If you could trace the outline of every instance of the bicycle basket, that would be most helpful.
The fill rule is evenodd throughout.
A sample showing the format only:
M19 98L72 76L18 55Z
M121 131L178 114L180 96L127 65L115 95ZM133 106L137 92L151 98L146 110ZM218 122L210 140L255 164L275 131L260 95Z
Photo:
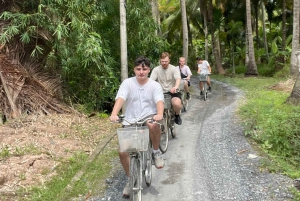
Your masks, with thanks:
M169 94L164 94L164 109L171 109L171 95Z
M199 77L199 81L207 81L207 75L204 74L200 74Z
M146 125L141 127L132 127L118 128L117 131L120 152L129 152L146 151L148 147L149 139L149 129Z

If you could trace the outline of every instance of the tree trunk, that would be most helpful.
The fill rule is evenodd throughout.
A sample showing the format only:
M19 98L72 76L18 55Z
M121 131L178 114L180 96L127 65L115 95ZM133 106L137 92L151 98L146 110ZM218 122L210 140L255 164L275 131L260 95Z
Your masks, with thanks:
M212 0L209 0L208 13L210 21L210 29L212 38L213 54L215 58L215 63L218 73L223 75L225 74L225 70L223 69L221 60L219 56L218 49L216 47L215 37L214 35L215 31L213 23L213 9Z
M151 0L152 15L154 20L157 22L158 26L159 28L160 26L160 18L158 4L157 0ZM161 33L160 29L158 30L156 30L156 34L161 35Z
M127 78L128 78L128 61L127 54L127 40L126 21L126 5L125 0L120 0L120 39L121 63L121 79L122 81Z
M247 27L248 39L249 57L249 62L248 62L246 75L249 76L255 75L254 76L258 75L257 67L256 64L255 60L254 47L252 33L251 16L251 7L250 0L246 0L246 9Z
M186 61L187 64L188 60L188 31L187 22L186 7L185 0L180 0L181 4L181 8L182 22L183 39L183 57L185 57Z
M269 59L268 46L266 33L265 22L265 17L264 12L265 14L265 9L263 1L259 1L261 2L262 17L263 33L264 46L266 53L268 59Z
M290 70L290 74L292 77L296 77L299 71L299 67L297 65L297 58L296 54L298 50L299 44L299 19L300 5L299 0L294 0L293 20L293 30L292 47L291 64Z
M298 73L298 76L295 83L291 94L287 100L288 103L293 104L299 106L300 106L300 73Z
M200 8L200 12L202 13L204 21L204 26L205 42L205 60L209 61L208 56L208 27L207 23L208 25L207 9L207 1L199 0Z

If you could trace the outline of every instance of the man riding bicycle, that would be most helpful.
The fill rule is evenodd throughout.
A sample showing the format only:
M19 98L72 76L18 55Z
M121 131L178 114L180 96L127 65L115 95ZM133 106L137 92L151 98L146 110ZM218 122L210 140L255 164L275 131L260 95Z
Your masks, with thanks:
M181 75L182 81L184 85L184 89L187 94L187 100L190 100L189 85L190 87L190 78L192 74L191 70L190 69L186 64L185 66L185 59L184 57L180 57L179 60L179 66L176 67L179 69Z
M203 60L199 57L196 58L198 65L198 69L197 73L200 74L210 74L211 72L211 68L208 62L209 61ZM207 76L207 81L208 89L211 93L211 87L210 78L211 77ZM200 80L199 83L200 95L203 95L203 84Z
M154 121L158 121L162 120L163 116L164 108L164 97L162 88L160 84L147 77L150 72L150 61L148 58L141 56L135 60L134 66L135 65L134 69L135 77L128 78L123 81L120 87L116 96L116 101L114 105L113 110L110 117L110 121L114 122L119 120L118 114L126 101L126 108L124 114L126 118L130 122L138 121L152 116ZM146 124L149 128L149 133L152 144L153 150L153 156L156 168L160 169L164 167L164 161L160 152L159 147L161 132L159 125L147 122ZM129 182L129 169L130 159L128 153L119 151L119 157L122 165L125 171ZM127 197L131 194L128 181L123 191L123 196ZM129 123L123 122L124 127Z
M166 92L170 92L172 98L171 101L172 106L175 112L175 118L174 122L179 125L181 125L182 121L180 116L180 112L182 107L181 101L181 97L180 93L176 93L179 88L181 82L181 78L180 73L176 67L170 64L170 57L169 53L165 52L164 51L161 55L160 60L160 66L155 67L152 71L150 78L160 83L165 93Z

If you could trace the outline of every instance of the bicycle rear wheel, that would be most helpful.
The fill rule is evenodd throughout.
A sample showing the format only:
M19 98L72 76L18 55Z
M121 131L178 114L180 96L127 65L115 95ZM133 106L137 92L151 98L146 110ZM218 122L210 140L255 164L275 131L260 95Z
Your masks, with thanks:
M204 95L204 101L208 100L207 99L207 87L205 82L203 83L204 87L203 85L204 89L203 91Z
M140 197L142 196L141 189L142 189L141 182L141 177L140 164L141 166L139 159L135 157L131 157L130 160L130 200L135 201L141 201L142 198Z
M168 143L169 129L169 124L168 126L169 119L168 110L165 110L163 116L163 125L161 125L161 134L160 143L159 147L162 153L165 153L167 151L168 147Z
M151 150L152 146L152 144L150 140L148 147L148 149L145 153L145 156L147 156L143 159L147 161L145 163L146 165L144 173L145 181L145 182L148 187L151 185L152 177L152 148Z

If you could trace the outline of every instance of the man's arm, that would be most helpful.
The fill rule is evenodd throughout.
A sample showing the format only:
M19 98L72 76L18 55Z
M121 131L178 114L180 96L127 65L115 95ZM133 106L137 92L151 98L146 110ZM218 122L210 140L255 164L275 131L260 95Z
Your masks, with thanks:
M162 120L163 116L164 108L164 102L161 100L156 103L157 113L158 114L154 115L153 119L156 121L158 121Z
M201 72L201 67L198 66L198 70L197 73L200 74Z
M119 117L118 119L118 114L122 107L124 103L125 102L123 98L119 97L118 97L114 105L113 110L109 119L111 120L109 121L115 122L113 121L118 121Z
M190 78L192 74L190 69L187 65L187 70L188 68L187 73L188 74L186 79L189 80L190 80Z

